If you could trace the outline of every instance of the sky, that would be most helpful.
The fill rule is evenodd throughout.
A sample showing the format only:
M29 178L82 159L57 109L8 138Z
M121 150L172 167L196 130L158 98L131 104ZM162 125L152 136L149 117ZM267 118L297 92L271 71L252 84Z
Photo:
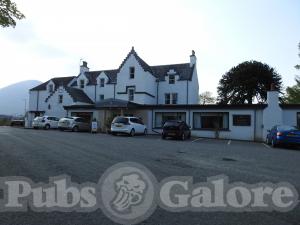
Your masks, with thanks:
M294 85L294 77L299 72L293 67L300 62L298 44L300 40L300 0L294 0L153 0L149 1L135 0L87 0L83 1L71 0L15 0L20 11L25 14L26 19L18 21L15 28L0 28L0 88L24 80L39 80L44 82L53 77L78 75L81 58L88 62L89 70L117 69L133 45L139 55L150 65L157 65L183 63L189 62L189 56L192 50L196 51L199 83L199 92L210 91L215 95L220 78L231 68L247 60L255 60L266 63L275 68L282 77L284 86Z

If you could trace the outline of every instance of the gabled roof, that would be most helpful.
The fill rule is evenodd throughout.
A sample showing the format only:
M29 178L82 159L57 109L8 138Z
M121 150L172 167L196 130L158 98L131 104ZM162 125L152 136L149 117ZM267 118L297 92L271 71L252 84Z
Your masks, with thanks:
M69 94L74 101L75 102L80 102L84 103L93 104L95 103L83 92L83 90L75 88L69 87L65 87L65 89Z
M120 70L123 66L127 60L131 55L134 55L140 65L144 70L144 71L148 71L148 72L152 73L151 67L142 59L140 58L134 49L134 48L133 46L131 50L128 54L119 67L118 71L120 71Z
M151 66L152 71L155 76L160 80L158 81L164 81L165 79L165 77L170 70L174 70L176 73L176 75L179 75L179 80L191 80L192 78L193 73L194 69L195 66L193 64L192 68L189 63L185 63L183 64L177 64L165 65Z
M102 70L100 71L93 71L85 72L85 75L89 81L87 85L96 85L97 83L97 77L103 72L107 75L109 80L108 83L116 83L118 70Z
M29 90L31 91L46 90L47 88L48 83L52 80L55 86L55 90L56 89L60 86L68 87L66 86L71 82L74 77L75 79L75 76L72 76L68 77L59 77L53 78L35 87Z

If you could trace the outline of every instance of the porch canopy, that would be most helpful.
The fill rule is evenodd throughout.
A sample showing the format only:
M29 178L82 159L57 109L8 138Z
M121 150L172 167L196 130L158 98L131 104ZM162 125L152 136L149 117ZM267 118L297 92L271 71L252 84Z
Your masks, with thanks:
M119 99L108 98L110 99L107 99L100 101L95 104L95 107L98 109L118 109L122 108L127 109L135 109L141 106L143 106L142 105L128 101Z

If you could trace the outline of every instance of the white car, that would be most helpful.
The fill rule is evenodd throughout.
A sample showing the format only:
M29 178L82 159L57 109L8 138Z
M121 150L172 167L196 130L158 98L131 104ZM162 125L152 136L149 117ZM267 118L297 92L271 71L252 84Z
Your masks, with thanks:
M65 117L61 119L60 118L58 125L58 129L62 131L65 130L70 130L75 132L82 131L90 131L91 127L90 122L83 118L79 117Z
M142 134L146 135L147 133L147 128L142 121L142 120L136 117L126 117L120 116L113 119L111 126L111 134L114 135L121 133L123 133L133 136L136 134Z
M47 116L44 116L40 117L36 117L33 121L32 125L34 129L37 129L42 128L47 130L53 128L51 129L56 129L58 128L58 124L59 118L55 117Z

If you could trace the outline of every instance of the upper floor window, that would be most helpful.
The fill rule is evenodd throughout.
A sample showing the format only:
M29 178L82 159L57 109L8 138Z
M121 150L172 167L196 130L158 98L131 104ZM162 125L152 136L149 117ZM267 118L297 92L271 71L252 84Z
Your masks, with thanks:
M104 87L105 83L105 79L103 78L101 78L100 81L100 87Z
M166 93L165 96L165 104L177 104L178 100L178 94L176 93Z
M60 98L58 100L60 104L63 103L63 95L59 95L58 97Z
M102 94L100 95L99 96L100 101L104 100L104 95Z
M51 84L47 87L49 88L49 93L52 93L54 90L53 84Z
M82 88L83 89L85 85L85 81L83 79L81 80L80 81L80 88Z
M129 73L130 71L130 79L134 79L135 75L135 67L130 67L129 71L130 69Z
M172 104L177 104L177 98L178 94L176 93L172 93L171 98L172 100Z
M170 93L166 93L165 96L165 104L170 104L170 98L171 100Z
M175 84L175 75L169 75L169 84Z
M130 89L128 89L128 100L130 101L134 101L134 89L132 88Z

